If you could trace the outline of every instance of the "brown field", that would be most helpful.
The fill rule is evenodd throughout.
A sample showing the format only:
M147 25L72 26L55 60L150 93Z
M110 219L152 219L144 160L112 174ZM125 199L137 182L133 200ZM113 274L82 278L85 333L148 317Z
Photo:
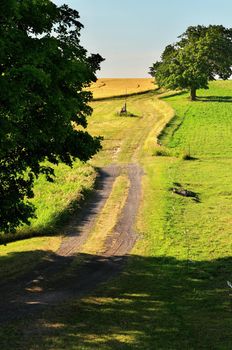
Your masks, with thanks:
M141 92L153 90L155 87L154 83L154 79L150 78L102 78L97 80L97 82L91 85L90 90L93 94L93 98L96 99L110 97L123 95L128 94L128 95Z

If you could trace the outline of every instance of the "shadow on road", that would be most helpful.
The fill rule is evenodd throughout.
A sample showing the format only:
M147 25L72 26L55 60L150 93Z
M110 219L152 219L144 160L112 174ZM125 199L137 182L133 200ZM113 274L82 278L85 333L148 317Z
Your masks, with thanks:
M81 261L84 268L80 268L80 264L73 265L71 258L63 257L67 264L67 270L64 274L64 262L61 271L56 270L56 275L52 277L52 265L61 259L54 254L51 258L50 272L50 279L40 282L41 291L26 290L24 285L25 298L19 298L17 289L12 295L13 299L8 295L2 294L1 305L1 322L11 314L16 318L24 318L23 330L17 330L18 334L24 333L24 340L17 339L25 342L25 327L27 328L26 339L29 349L34 349L34 345L40 342L43 349L121 349L125 350L140 349L232 349L232 314L230 289L225 281L232 279L232 257L208 261L194 261L180 260L170 257L143 257L134 255L108 258L104 257L78 254L76 258ZM32 254L30 252L12 254L12 258L16 255L20 260L20 254ZM120 277L109 282L109 278L115 277L120 270ZM99 284L108 281L108 285ZM55 299L48 296L56 295Z

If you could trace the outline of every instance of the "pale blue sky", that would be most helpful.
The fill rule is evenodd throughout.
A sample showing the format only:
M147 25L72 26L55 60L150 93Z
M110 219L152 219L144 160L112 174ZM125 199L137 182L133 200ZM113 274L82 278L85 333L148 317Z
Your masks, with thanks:
M188 26L202 24L202 25L217 24L221 24L227 27L232 27L232 0L52 0L58 5L65 3L71 7L79 11L81 19L80 20L84 27L81 34L81 44L91 53L100 53L106 60L102 64L98 77L147 77L149 68L153 62L159 58L166 45L175 42L178 36L183 33Z

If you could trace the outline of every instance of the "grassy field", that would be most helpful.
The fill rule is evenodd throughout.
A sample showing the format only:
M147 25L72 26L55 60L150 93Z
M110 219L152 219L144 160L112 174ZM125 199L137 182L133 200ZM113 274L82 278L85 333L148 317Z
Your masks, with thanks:
M212 158L231 157L232 151L232 142L231 137L232 129L231 118L232 110L231 85L230 81L225 82L219 81L210 84L210 90L200 90L198 102L191 105L185 95L180 95L164 99L171 103L176 112L176 116L164 133L161 139L162 143L173 149L178 153L189 151L194 157ZM174 131L174 137L171 136Z
M137 224L137 230L141 236L129 258L129 264L120 276L81 300L72 300L44 313L40 319L32 323L28 320L2 327L1 331L2 349L17 348L39 349L116 350L184 349L188 350L209 349L228 350L232 348L232 297L226 281L232 281L232 265L231 250L232 246L231 223L232 187L231 181L232 161L232 103L232 82L220 82L211 83L209 91L199 91L199 101L189 102L187 94L179 94L160 101L151 93L139 96L130 97L128 107L138 118L117 117L116 111L124 101L94 102L94 114L90 124L90 131L105 134L104 150L93 160L92 164L98 165L114 162L140 161L144 168L143 199ZM156 148L153 144L165 121L168 122L173 113L171 106L175 109L176 115L161 135L159 140L172 156L166 157L154 157ZM199 196L199 202L195 202L192 198L181 197L169 190L176 183L181 184L183 188L196 192ZM189 153L195 160L182 160L182 154ZM115 202L114 193L108 204L110 209ZM126 179L120 179L122 188L126 188ZM120 188L114 187L116 198ZM90 250L86 250L88 254L95 254Z
M93 98L96 99L109 97L113 97L123 95L140 93L145 91L149 91L154 89L154 79L150 78L133 78L129 79L123 78L114 79L108 78L102 78L97 80L97 82L91 85L90 90L93 94Z

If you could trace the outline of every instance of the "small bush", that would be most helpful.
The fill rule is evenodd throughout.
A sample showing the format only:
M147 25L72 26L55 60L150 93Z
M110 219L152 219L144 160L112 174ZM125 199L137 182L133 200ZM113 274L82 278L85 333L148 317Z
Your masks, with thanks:
M162 156L166 157L170 156L170 151L167 149L163 147L158 147L160 148L156 148L153 154L155 156Z

